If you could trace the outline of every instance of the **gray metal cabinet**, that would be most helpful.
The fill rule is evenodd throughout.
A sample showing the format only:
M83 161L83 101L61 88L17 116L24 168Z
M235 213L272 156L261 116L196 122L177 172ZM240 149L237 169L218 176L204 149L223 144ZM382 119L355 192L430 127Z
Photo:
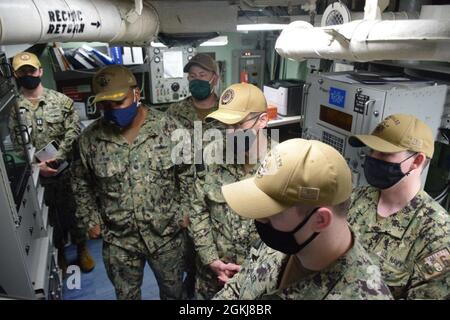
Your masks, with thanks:
M10 115L13 108L17 109L15 89L10 80L10 69L2 52L0 52L0 215L0 294L16 298L33 299L60 299L62 286L61 281L61 272L57 266L57 252L52 243L53 229L48 223L48 210L43 201L44 190L39 181L39 174L37 166L31 163L35 148L27 140L26 127L22 126L19 119L11 119Z

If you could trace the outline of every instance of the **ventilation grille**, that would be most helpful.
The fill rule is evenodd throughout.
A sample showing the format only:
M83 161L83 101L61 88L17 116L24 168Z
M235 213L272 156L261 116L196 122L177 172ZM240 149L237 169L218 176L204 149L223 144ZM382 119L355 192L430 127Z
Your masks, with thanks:
M334 10L330 12L326 19L326 26L335 25L340 25L344 23L344 18L342 14L338 11L336 10Z

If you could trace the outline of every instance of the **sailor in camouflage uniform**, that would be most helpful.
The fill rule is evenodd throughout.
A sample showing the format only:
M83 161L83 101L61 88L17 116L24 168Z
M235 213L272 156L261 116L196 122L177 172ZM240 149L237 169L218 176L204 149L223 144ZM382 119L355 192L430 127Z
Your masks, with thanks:
M224 283L237 271L247 255L252 243L258 239L256 231L252 222L233 213L226 203L221 192L221 186L238 181L255 173L257 159L264 157L268 141L261 129L265 128L267 124L267 116L266 111L267 103L261 90L252 84L243 83L232 85L225 90L221 97L218 111L211 114L206 118L215 119L228 126L228 130L241 129L235 132L250 132L254 134L247 144L249 148L245 150L242 144L242 150L235 149L246 155L244 163L206 163L204 172L197 173L196 188L197 202L198 206L195 213L190 216L191 223L189 227L198 253L197 266L196 297L200 299L210 299L222 288ZM260 155L256 156L259 149Z
M37 152L53 140L60 145L55 159L39 163L41 182L45 187L45 201L50 210L50 222L54 227L54 242L59 251L58 258L59 266L65 271L67 264L64 254L64 247L67 241L67 236L70 231L72 243L77 244L78 260L82 272L89 272L95 267L95 263L90 255L86 246L86 230L78 228L75 216L75 204L72 193L70 181L70 172L67 170L56 176L57 170L51 166L57 167L59 163L72 160L72 147L80 132L78 115L74 109L72 100L63 94L43 87L40 80L43 72L40 62L34 54L26 52L20 52L13 59L13 67L17 81L21 88L21 92L18 98L18 102L20 114L19 118L27 127L31 128L30 139ZM10 119L18 119L14 109ZM11 121L10 127L14 125Z
M169 106L167 110L167 114L175 118L186 128L190 130L194 129L194 121L203 121L207 115L216 110L218 105L218 99L213 89L217 86L219 80L217 63L207 54L199 53L193 57L184 67L184 72L188 74L189 88L191 96L179 102L174 103Z
M249 251L249 255L241 269L214 298L219 299L386 299L392 299L389 289L383 282L379 268L371 260L348 225L346 219L352 187L351 173L343 157L333 148L319 141L298 139L291 139L280 144L266 157L254 178L248 179L222 187L223 196L230 207L238 214L245 218L253 219L258 233L262 241Z
M179 102L171 104L166 111L168 115L173 117L181 123L183 127L190 131L191 137L196 137L196 135L203 137L203 131L213 128L224 130L218 122L205 122L205 117L210 113L217 110L218 102L218 98L213 89L217 86L219 80L217 63L207 54L199 53L190 59L188 63L184 66L184 72L188 73L189 89L192 95ZM195 271L196 273L195 261L196 257L193 243L188 234L186 232L186 269L187 275L184 283L185 287L185 291L188 298L193 298L195 289ZM202 159L198 158L193 172L191 183L195 182L196 172L204 170ZM197 150L198 155L202 155L202 150ZM193 131L198 129L198 133Z
M182 295L182 281L184 260L184 239L182 235L183 215L188 211L189 193L182 175L183 165L177 165L172 161L171 152L172 148L171 133L176 129L181 127L177 122L163 113L140 104L140 95L134 75L124 66L108 66L98 71L93 79L93 89L96 94L94 102L103 110L104 116L87 128L80 137L79 144L82 167L75 182L76 197L79 208L78 213L84 224L88 226L91 237L103 236L103 257L108 276L114 286L118 299L140 299L145 262L148 262L154 273L159 286L161 299L180 299ZM96 198L100 201L97 207Z
M396 299L450 299L450 253L449 214L421 188L421 174L433 156L434 148L434 140L432 131L425 123L411 115L396 114L388 117L380 123L371 135L357 135L350 138L349 143L356 147L368 147L372 150L366 156L364 167L365 177L370 185L357 188L353 193L349 221L360 237L362 244L379 264L384 278Z

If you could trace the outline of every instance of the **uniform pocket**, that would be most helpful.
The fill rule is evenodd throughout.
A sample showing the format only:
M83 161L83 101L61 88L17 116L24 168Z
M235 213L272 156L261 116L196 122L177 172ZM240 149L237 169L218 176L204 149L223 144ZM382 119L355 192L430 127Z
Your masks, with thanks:
M64 118L62 110L58 107L53 105L45 105L44 109L43 114L45 121L51 124L63 122Z
M62 111L56 108L51 108L44 111L44 120L47 128L48 134L51 138L55 138L63 136L65 133L64 121L64 117Z
M100 159L96 159L93 164L93 170L97 180L99 188L98 192L106 194L110 197L114 198L118 198L123 192L123 184L127 181L125 176L127 167L127 165L124 161L120 161L119 159L104 158Z

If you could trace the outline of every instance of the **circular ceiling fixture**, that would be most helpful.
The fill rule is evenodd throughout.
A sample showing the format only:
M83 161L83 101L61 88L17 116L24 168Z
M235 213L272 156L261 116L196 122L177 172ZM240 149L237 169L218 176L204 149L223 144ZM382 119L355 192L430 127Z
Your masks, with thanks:
M334 25L338 25L350 22L351 20L351 14L349 9L343 4L339 2L334 2L327 7L322 15L321 24L322 27Z

